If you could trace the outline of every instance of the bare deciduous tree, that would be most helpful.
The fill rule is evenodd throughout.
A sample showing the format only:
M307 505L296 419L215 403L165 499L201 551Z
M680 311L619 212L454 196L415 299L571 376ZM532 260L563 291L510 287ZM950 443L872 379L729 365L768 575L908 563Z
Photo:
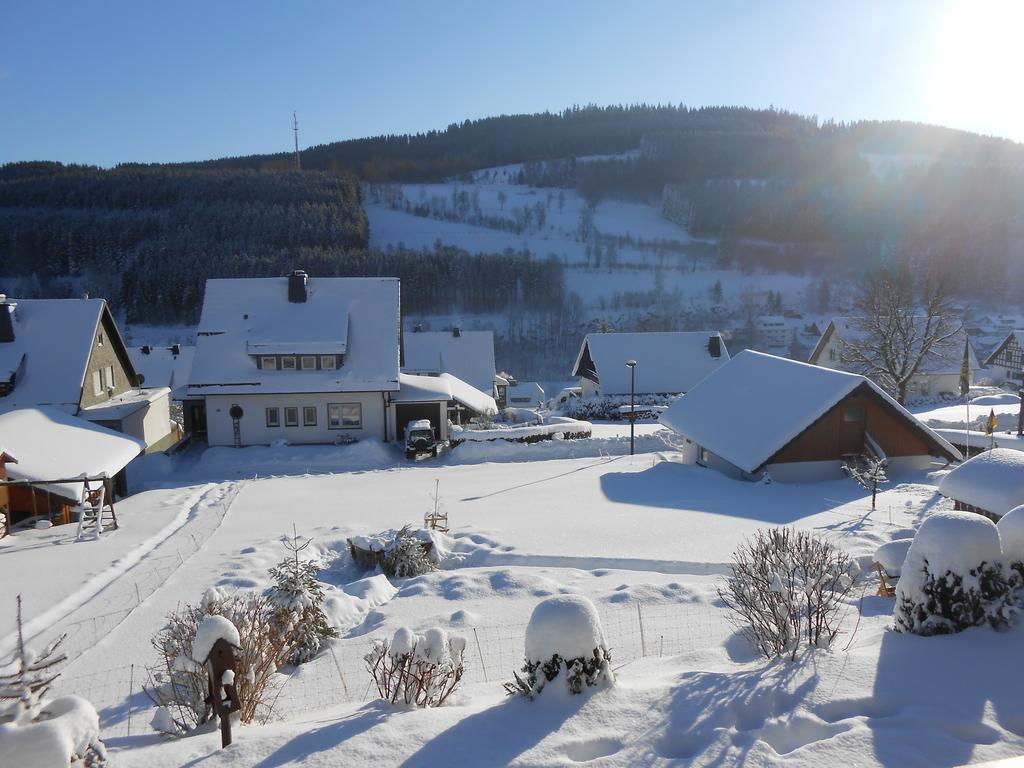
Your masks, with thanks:
M948 356L955 368L958 348L958 336L963 330L962 322L954 315L948 287L942 279L924 278L917 287L908 270L882 269L868 275L859 289L855 302L857 335L852 338L839 338L838 343L841 359L852 369L872 379L890 391L901 405L905 404L909 385L928 360L937 356Z

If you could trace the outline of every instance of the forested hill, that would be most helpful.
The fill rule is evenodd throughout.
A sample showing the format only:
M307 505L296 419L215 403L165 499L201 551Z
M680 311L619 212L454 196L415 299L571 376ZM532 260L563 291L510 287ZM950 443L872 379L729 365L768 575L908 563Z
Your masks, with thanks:
M790 176L802 174L807 159L847 158L856 153L910 154L982 164L1024 163L1024 147L1012 142L930 125L901 122L863 122L841 125L780 110L729 107L641 106L575 107L556 113L509 115L453 123L445 129L416 134L392 134L314 146L301 151L302 168L330 172L350 169L365 181L434 181L479 169L508 164L617 153L637 148L645 141L667 149L689 140L713 149L688 175L699 174L706 178L759 176L768 170ZM189 166L258 170L288 170L295 166L292 152L213 159ZM765 151L781 155L765 166Z

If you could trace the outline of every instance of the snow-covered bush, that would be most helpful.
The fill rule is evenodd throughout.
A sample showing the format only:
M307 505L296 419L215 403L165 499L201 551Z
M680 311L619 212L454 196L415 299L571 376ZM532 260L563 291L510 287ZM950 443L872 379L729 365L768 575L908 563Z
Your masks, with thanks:
M364 658L381 698L389 702L422 707L441 707L457 687L464 673L465 639L459 636L449 636L443 628L434 627L419 635L403 626L396 631L391 641L377 640L369 653Z
M585 688L614 682L614 675L611 669L611 655L606 643L597 610L589 599L575 595L562 595L548 598L537 605L527 626L525 644L525 663L520 672L514 673L514 682L504 683L508 695L524 695L531 699L542 692L549 683L561 679L569 692L576 694L581 693Z
M628 417L628 413L624 413L621 409L623 405L628 405L630 401L629 395L622 395L616 396L611 395L607 396L571 398L562 408L562 413L575 419L586 421L599 420L621 420ZM640 406L668 406L674 401L675 397L649 394L635 395L634 403L638 411Z
M1014 617L1009 582L1003 565L999 533L994 523L981 515L965 512L937 512L928 517L920 527L908 551L896 592L895 627L896 631L927 636L956 633L969 627L987 624L995 628L1006 627Z
M384 573L399 578L408 578L422 575L437 569L436 564L424 547L420 539L409 526L404 526L396 534L394 539L390 546L386 548L383 566Z
M66 696L51 700L45 699L49 687L59 674L53 670L67 658L58 650L66 636L61 636L39 653L27 647L24 642L20 595L17 602L17 641L10 671L0 673L0 754L3 764L23 768L53 768L59 766L84 766L88 768L100 768L107 764L105 747L100 739L98 714L90 702L78 696Z
M269 571L276 583L270 590L270 596L283 610L283 615L293 630L294 644L287 656L287 662L296 665L309 661L317 654L325 641L338 636L337 630L330 626L328 619L322 608L325 596L322 585L316 578L319 568L315 562L300 560L299 553L309 545L310 539L300 544L297 535L284 544L292 553L292 557L287 558Z
M844 552L827 541L807 532L787 528L759 529L751 539L745 540L734 553L727 585L717 591L723 602L741 616L743 632L768 659L788 655L794 659L802 644L813 647L829 647L839 631L841 623L840 607L859 573L859 566Z
M372 570L379 568L388 576L403 578L418 576L437 569L442 557L442 544L451 540L436 530L414 529L407 525L398 531L390 530L371 536L354 536L348 540L350 552L356 565L365 570Z
M240 651L236 652L237 674L235 683L241 704L240 719L242 723L265 720L270 715L272 685L275 672L287 659L295 644L296 633L286 610L270 597L251 593L226 594L215 588L209 588L198 606L187 605L168 617L168 622L151 640L160 660L157 666L149 669L149 684L144 687L146 694L158 708L158 714L152 724L154 728L169 735L182 735L213 718L212 708L206 700L208 691L207 672L203 664L213 641L206 642L211 633L198 634L206 618L212 616L221 617L236 628Z
M1024 505L1013 508L1000 519L996 526L999 535L1003 562L1011 571L1017 583L1024 583Z

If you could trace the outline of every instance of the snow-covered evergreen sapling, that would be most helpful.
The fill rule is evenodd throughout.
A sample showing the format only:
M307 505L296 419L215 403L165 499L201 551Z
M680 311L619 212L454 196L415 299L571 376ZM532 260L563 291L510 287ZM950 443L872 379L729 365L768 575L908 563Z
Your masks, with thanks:
M338 636L337 630L331 626L322 608L324 600L323 586L316 578L319 568L315 562L300 559L300 553L311 544L312 538L301 541L293 528L293 537L285 540L284 545L292 554L268 572L276 583L270 590L270 596L284 611L283 615L291 626L295 642L285 661L295 666L310 660L318 653L325 641Z
M423 545L423 542L407 524L397 532L394 539L387 547L385 553L383 568L387 575L399 578L409 578L425 574L437 569L437 565L431 558Z
M937 512L928 517L920 527L908 551L896 590L895 627L896 631L927 636L956 633L973 626L988 625L994 628L1005 628L1014 621L1016 614L1006 569L1002 561L1000 535L994 523L984 516L967 512Z
M525 648L525 663L520 672L514 672L514 681L503 684L508 695L523 695L531 699L541 693L548 684L561 680L569 693L578 694L588 687L613 684L614 676L611 667L611 654L606 644L597 609L589 599L576 595L561 595L548 598L535 607L526 631Z
M1018 591L1024 590L1024 504L1011 510L1000 519L996 526L999 534L1003 562L1009 570L1008 575L1012 582L1013 588ZM1021 596L1018 596L1017 602L1021 602Z

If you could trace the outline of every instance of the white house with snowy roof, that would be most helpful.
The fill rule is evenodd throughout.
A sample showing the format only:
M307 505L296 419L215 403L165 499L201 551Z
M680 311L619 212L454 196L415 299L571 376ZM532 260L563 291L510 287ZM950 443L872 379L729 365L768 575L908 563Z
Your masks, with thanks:
M123 340L106 302L101 299L51 299L15 300L0 294L0 413L38 406L52 407L142 440L150 451L168 448L176 438L169 412L169 389L165 387L139 387L137 375Z
M440 439L446 439L448 404L453 401L488 409L494 400L481 392L467 393L467 386L450 376L425 377L400 373L400 287L398 278L315 278L298 269L285 278L208 279L191 372L183 407L187 430L214 446L266 445L281 440L296 444L336 443L363 439L400 440L409 421L429 419Z
M968 347L968 360L972 377L979 368L979 361L965 331L961 331L940 348L936 348L924 358L919 369L910 382L907 391L908 398L922 398L947 393L958 393L965 345ZM850 359L850 353L843 345L863 345L867 335L858 319L853 317L837 317L832 319L818 341L808 360L812 364L832 369L858 372L856 362Z
M1011 510L1024 503L1024 452L1003 448L995 448L983 452L962 463L942 478L939 485L939 493L953 500L956 510L976 512L996 521Z
M998 382L1009 382L1017 386L1024 386L1024 330L1013 330L1001 341L985 361L984 365L991 372L991 376Z
M631 391L631 373L626 364L626 360L636 360L635 377L635 394L671 395L685 393L729 360L729 353L720 332L688 332L591 333L585 337L572 370L572 376L579 378L583 396L616 395L629 395Z
M403 372L416 375L438 376L444 372L458 378L487 395L494 396L496 376L493 333L489 331L466 331L457 326L448 331L433 332L420 330L418 326L403 335Z
M942 464L963 459L958 450L918 420L877 385L862 376L806 364L746 349L673 403L659 420L684 438L683 462L714 468L736 478L759 479L766 471L773 480L802 481L842 477L844 461L867 454L885 459L890 472L929 467L937 458Z

